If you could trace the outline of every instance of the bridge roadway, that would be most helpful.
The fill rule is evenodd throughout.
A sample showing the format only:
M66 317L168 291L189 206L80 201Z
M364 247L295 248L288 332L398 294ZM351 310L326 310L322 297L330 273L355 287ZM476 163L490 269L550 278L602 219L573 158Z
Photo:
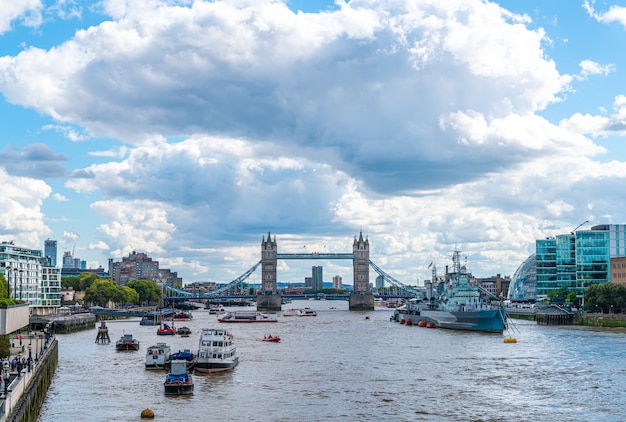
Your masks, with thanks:
M227 299L232 300L236 299L247 300L256 300L257 296L255 295L220 295L198 294L191 294L187 296L170 296L164 297L164 300L169 301L192 300L222 300ZM346 294L300 294L285 294L281 295L282 299L297 300L319 299L334 300L349 300L350 294L346 292ZM410 299L414 297L409 295L374 295L375 298L380 298L384 300L391 299Z

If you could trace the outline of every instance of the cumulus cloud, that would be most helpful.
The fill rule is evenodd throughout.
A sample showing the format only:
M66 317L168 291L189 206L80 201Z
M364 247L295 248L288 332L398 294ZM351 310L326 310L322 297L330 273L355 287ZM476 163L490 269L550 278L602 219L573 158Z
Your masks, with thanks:
M39 179L62 177L66 175L66 170L60 163L67 161L68 157L63 154L55 153L47 144L41 143L29 144L23 148L14 147L9 145L4 150L0 151L0 161L7 172L14 175L31 177Z
M2 211L0 215L0 240L5 241L15 241L21 246L36 248L39 244L39 239L51 235L51 230L45 223L45 217L42 211L42 203L51 193L51 188L43 181L13 176L0 167L0 183L2 187Z
M168 136L195 133L265 142L285 148L313 147L328 152L333 165L363 179L373 189L381 193L439 186L441 150L449 160L470 156L473 150L455 136L441 131L439 121L447 115L464 114L481 120L503 118L513 113L524 119L556 100L565 83L551 61L542 54L543 30L531 31L519 23L528 19L505 11L494 4L477 1L449 1L434 7L427 2L408 3L355 0L334 11L314 14L291 12L283 2L195 2L189 7L158 2L106 2L106 9L114 19L78 32L72 39L48 51L31 48L14 57L0 58L0 87L10 101L34 108L63 122L77 124L97 136L112 136L141 146L156 134ZM497 147L499 155L474 155L471 161L458 160L459 171L446 174L446 181L458 182L465 169L479 176L491 165L502 166L519 157L515 140L511 149L506 148L512 137L486 139L485 148ZM392 170L402 177L389 177Z
M21 0L19 1L7 1L2 3L2 7L0 7L0 35L10 30L12 24L15 20L19 20L23 25L37 27L41 22L41 12L43 8L41 0Z
M530 17L511 13L492 3L468 0L433 1L354 0L322 13L293 12L281 1L108 1L102 3L109 20L77 32L71 39L48 50L31 47L17 55L0 57L0 89L9 101L53 117L59 124L49 127L92 147L91 156L99 158L95 164L75 166L64 186L85 197L100 195L90 210L105 222L96 227L100 240L89 246L117 259L135 250L149 253L171 268L206 277L210 271L236 277L258 260L260 235L268 230L278 235L282 250L349 251L351 237L361 229L372 239L373 259L407 281L413 281L409 261L422 270L433 260L446 265L456 244L471 252L484 273L513 271L528 255L535 239L552 234L567 222L599 219L618 214L624 203L620 195L626 173L623 162L600 162L607 151L586 136L621 132L624 98L617 97L612 117L573 115L556 125L540 115L549 105L564 100L571 80L612 73L616 68L589 60L581 60L579 76L562 75L543 49L549 41L543 29L529 29ZM101 137L119 140L121 146L99 146ZM59 165L65 158L48 150L49 162ZM20 159L23 155L5 149L6 158ZM280 271L293 269L296 263L282 262ZM341 271L333 262L329 271Z

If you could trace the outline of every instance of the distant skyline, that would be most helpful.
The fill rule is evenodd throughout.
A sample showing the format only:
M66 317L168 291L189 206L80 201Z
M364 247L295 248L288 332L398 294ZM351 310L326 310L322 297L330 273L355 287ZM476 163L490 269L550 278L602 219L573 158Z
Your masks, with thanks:
M270 232L278 241L279 252L351 252L352 240L361 232L370 239L372 261L406 285L430 279L430 262L443 270L459 248L474 276L511 275L535 249L535 240L595 225L626 223L624 188L626 176L626 58L622 52L626 37L626 1L546 2L542 1L416 0L289 1L271 0L114 0L92 1L25 0L3 4L0 14L0 182L3 188L0 240L43 251L45 239L58 240L59 259L69 249L95 269L134 251L146 253L189 283L199 281L230 282L260 260L260 240ZM345 284L352 284L351 261L279 261L278 279L304 280L313 265L323 265L327 276L341 275ZM260 283L260 268L248 281Z

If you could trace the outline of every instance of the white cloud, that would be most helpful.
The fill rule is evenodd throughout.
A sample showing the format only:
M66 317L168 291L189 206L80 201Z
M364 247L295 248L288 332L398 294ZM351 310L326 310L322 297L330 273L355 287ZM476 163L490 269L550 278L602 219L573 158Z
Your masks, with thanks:
M626 28L626 7L612 5L609 10L603 13L596 13L594 6L594 2L589 2L588 0L584 0L583 7L589 15L595 19L599 22L604 23L610 23L615 22L619 23Z
M0 35L10 30L12 22L16 20L20 20L27 26L38 26L41 22L41 12L43 7L41 1L42 0L20 0L18 1L3 1L0 10Z
M0 215L0 241L15 241L17 245L34 248L39 247L39 240L50 235L52 230L44 223L45 217L42 211L42 203L51 193L52 189L45 183L39 180L17 177L7 174L4 168L0 166L0 184L2 188L2 211Z

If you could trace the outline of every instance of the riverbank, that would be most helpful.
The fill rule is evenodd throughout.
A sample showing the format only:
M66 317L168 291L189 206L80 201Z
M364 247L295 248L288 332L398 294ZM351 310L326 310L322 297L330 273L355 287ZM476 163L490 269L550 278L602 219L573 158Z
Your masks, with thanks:
M614 314L592 313L584 313L580 312L575 314L572 320L572 325L590 326L599 327L622 327L626 328L626 314ZM534 310L518 309L512 308L507 310L508 316L512 318L531 321L537 321L537 314Z

